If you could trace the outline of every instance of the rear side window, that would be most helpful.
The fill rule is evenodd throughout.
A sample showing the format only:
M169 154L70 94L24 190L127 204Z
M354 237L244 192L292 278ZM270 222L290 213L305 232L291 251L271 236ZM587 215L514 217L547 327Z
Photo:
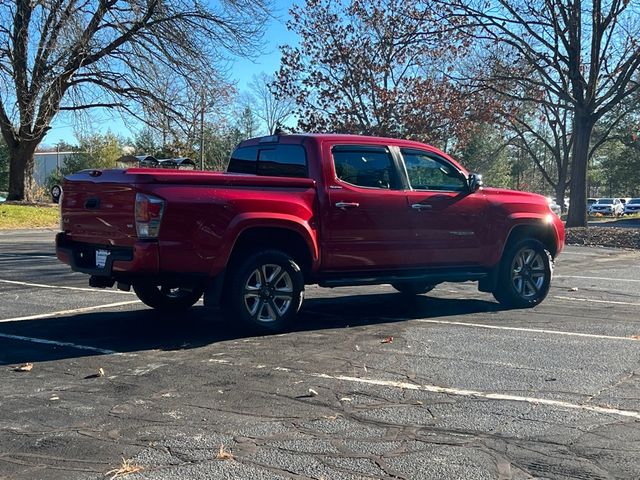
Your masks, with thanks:
M264 147L260 146L239 147L233 153L227 171L231 173L244 173L265 176L292 177L308 177L308 173L306 153L303 147L299 145L265 145Z
M390 152L386 147L350 146L333 146L332 152L335 170L337 178L349 184L364 187L386 189L398 189L399 184L394 163Z
M227 171L230 172L237 173L256 174L258 149L255 145L248 147L241 147L236 149L232 154Z

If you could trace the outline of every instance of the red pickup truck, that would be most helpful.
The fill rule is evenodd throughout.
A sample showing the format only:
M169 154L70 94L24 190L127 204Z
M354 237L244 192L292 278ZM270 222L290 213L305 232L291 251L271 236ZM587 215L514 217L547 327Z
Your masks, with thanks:
M442 282L478 281L480 291L491 292L499 302L510 307L531 307L542 301L549 291L554 259L564 247L564 226L551 211L545 198L535 194L483 187L480 175L470 174L448 155L430 146L412 141L361 136L296 134L264 137L243 141L232 154L227 173L143 169L83 171L65 178L60 232L56 239L58 258L74 270L90 274L90 286L131 289L150 307L171 311L189 308L204 295L205 305L220 305L229 312L231 320L261 331L281 331L295 318L303 299L305 285L314 284L331 287L388 283L404 294L423 294Z

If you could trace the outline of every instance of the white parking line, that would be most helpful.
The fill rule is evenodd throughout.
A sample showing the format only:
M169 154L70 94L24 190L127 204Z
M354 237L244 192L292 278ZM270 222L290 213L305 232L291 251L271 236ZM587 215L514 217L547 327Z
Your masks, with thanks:
M132 301L126 301L100 305L60 311L42 314L30 315L31 316L16 317L4 319L0 319L0 323L5 323L21 321L41 319L83 313L101 309L136 304L141 302L138 300L134 300Z
M51 345L74 348L74 349L85 350L108 355L118 353L116 351L89 346L82 345L76 344L69 342L63 342L46 339L30 337L0 333L0 338L4 338L23 341L34 343L44 344Z
M586 276L572 275L554 275L555 279L559 278L563 278L572 279L570 278L579 279L598 280L614 282L625 282L640 283L640 280L636 279L613 278L603 277Z
M0 259L5 258L12 258L35 259L45 259L56 260L57 262L57 258L55 254L49 255L37 255L19 254L5 253L1 253L0 255Z
M477 328L501 330L548 334L593 338L613 340L618 340L638 342L639 339L627 337L593 334L574 332L570 332L542 329L524 328L472 323L440 320L424 319L417 319L413 321L421 323L441 324L467 327L472 328ZM383 318L381 320L396 321L399 319Z
M607 300L603 300L583 298L574 297L558 296L554 296L553 298L564 300L580 302L599 303L603 304L622 305L636 306L640 306L640 303L634 302L630 302Z
M131 292L128 292L120 290L104 289L90 288L80 287L62 286L42 284L9 280L0 279L0 283L12 284L17 285L32 287L54 289L60 289L77 291L92 292L102 292L124 294L131 295L135 293Z
M424 384L419 384L367 378L362 378L340 375L333 375L316 373L308 375L318 378L343 381L348 382L395 388L406 390L416 390L457 396L519 402L563 408L589 411L599 413L640 419L640 412L613 408L571 403L558 400L554 400L542 398L520 396L453 388Z

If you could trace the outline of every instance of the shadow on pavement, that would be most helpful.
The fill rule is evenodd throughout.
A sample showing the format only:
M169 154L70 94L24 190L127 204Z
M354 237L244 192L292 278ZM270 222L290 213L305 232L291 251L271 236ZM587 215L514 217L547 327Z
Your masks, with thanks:
M0 334L51 340L124 353L148 350L175 350L196 348L219 342L252 336L230 320L225 319L220 311L195 306L186 313L169 315L146 308L130 311L94 312L76 315L0 324ZM502 307L496 303L482 300L433 298L427 296L409 297L395 293L307 299L291 331L309 331L336 328L342 328L398 322L414 318L436 318L477 313L501 311ZM47 361L96 355L102 353L66 346L41 344L0 336L0 365Z

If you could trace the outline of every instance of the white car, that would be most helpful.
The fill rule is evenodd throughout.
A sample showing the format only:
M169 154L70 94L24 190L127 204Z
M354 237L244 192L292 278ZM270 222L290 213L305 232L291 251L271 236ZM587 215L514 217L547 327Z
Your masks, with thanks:
M553 198L547 196L547 200L550 208L556 215L560 216L561 214L562 209L561 208Z
M589 214L592 215L599 214L604 215L619 216L624 213L624 205L619 198L601 198L589 208Z
M624 214L626 215L631 214L635 214L640 213L640 198L632 198L626 202L624 209Z

